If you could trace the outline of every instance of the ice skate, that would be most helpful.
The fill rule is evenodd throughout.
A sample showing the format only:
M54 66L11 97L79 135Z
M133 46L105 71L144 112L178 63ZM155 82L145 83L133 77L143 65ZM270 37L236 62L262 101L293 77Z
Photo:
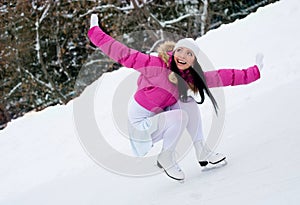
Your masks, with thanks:
M162 151L158 156L157 162L157 166L162 169L163 169L166 174L171 178L177 180L181 182L183 182L185 178L185 176L183 172L178 165L175 160L174 151Z
M195 150L198 162L203 170L204 171L208 170L222 167L226 165L227 163L226 158L223 154L214 152L206 145L205 145L203 141L199 141L194 143Z

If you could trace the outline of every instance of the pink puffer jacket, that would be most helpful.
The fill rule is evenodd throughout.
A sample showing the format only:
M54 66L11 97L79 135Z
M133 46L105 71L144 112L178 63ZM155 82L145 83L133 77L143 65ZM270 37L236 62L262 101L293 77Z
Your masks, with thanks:
M178 98L178 92L177 85L175 85L169 81L168 77L171 72L167 65L160 57L149 55L127 47L114 39L105 33L97 26L95 26L88 31L88 36L93 44L100 48L107 56L126 67L135 69L141 73L137 82L138 88L134 96L134 97L137 102L145 108L153 112L158 112L167 107L177 102ZM257 66L255 65L244 70L230 69L220 69L220 70L204 72L208 87L235 86L235 85L248 84L260 78L260 74ZM173 59L169 58L169 62Z

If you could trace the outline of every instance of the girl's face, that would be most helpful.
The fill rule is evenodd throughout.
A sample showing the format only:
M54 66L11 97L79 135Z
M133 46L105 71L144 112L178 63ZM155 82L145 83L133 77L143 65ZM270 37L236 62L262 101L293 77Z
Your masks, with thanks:
M180 47L176 49L174 53L174 59L177 66L179 70L185 70L192 66L193 66L195 60L195 56L193 52L189 49L184 47Z

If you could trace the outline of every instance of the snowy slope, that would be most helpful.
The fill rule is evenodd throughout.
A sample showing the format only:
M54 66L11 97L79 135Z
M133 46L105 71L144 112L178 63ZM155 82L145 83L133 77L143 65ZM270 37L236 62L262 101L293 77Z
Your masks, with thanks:
M210 204L241 204L245 205L262 204L300 204L300 140L299 135L300 109L298 101L300 97L300 40L300 26L297 22L300 18L300 4L298 0L284 0L260 9L246 18L212 31L198 40L202 48L217 68L226 67L244 68L253 64L256 52L265 53L265 63L261 79L250 85L224 89L226 101L225 126L218 150L228 155L228 166L208 172L201 172L192 149L180 164L186 175L186 182L182 184L172 181L163 174L158 174L145 177L130 177L116 174L99 166L90 158L81 145L74 124L74 103L85 100L84 95L65 106L56 106L37 113L31 113L10 123L6 129L0 132L0 204L10 205L61 204L86 205L101 204ZM115 129L111 111L113 94L118 85L114 82L120 82L134 72L125 68L115 72L106 74L85 91L86 93L96 85L95 106L95 113L98 126L103 130L108 142L121 152L129 154L130 150L128 142L120 133L124 128ZM209 116L204 115L204 123L210 121Z

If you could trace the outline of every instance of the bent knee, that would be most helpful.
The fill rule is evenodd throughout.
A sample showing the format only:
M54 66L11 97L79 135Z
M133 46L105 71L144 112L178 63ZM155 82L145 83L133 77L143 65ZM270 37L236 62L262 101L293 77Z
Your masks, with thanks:
M184 110L177 110L177 116L175 120L176 120L178 124L181 124L186 125L188 122L189 118L188 113Z

